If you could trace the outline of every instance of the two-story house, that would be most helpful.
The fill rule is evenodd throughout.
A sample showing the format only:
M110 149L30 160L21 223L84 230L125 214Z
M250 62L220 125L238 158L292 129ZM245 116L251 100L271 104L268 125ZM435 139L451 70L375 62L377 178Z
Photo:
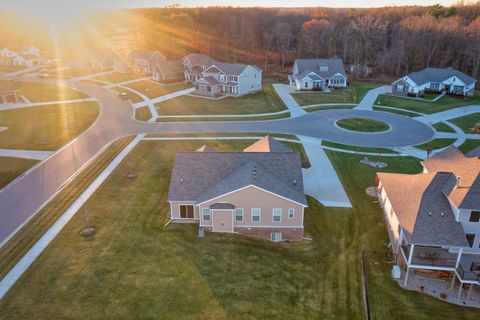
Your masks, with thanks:
M30 67L40 64L42 61L42 57L39 49L32 46L27 49L22 51L17 51L11 50L7 48L0 49L0 65L16 65Z
M195 88L194 94L211 97L224 96L239 96L250 93L256 92L262 90L262 71L257 67L252 65L225 63L216 62L211 66L202 71L201 76L198 80L194 82Z
M417 72L410 73L392 83L392 94L402 96L423 96L425 92L433 92L437 93L444 92L454 95L467 96L473 96L475 89L476 80L465 74L453 68L431 68L429 67Z
M201 54L193 53L187 55L183 60L184 73L185 81L193 83L198 80L202 77L202 72L217 62L213 59L207 55Z
M85 52L84 53L73 58L70 63L70 67L73 69L89 70L96 71L103 71L112 69L117 55L110 49L96 48Z
M157 51L153 50L134 50L129 53L128 57L133 61L133 72L140 74L148 75L152 74L153 69L156 63L160 61L166 60L165 56Z
M162 83L176 83L184 81L184 73L183 60L162 60L164 61L159 61L154 64L152 71L152 80Z
M292 73L289 77L290 85L295 86L296 90L300 91L309 90L324 90L328 87L336 87L341 88L347 86L347 78L342 60L337 58L332 58L328 59L296 59L292 69Z
M452 287L457 278L461 285L458 294L459 298L464 284L480 285L480 159L476 157L467 157L454 147L450 147L422 162L423 172L419 174L378 173L378 197L383 208L393 252L397 255L397 263L404 268L404 284L406 286L411 269L414 273L428 273L433 276L449 274L452 280Z
M268 136L239 152L217 152L205 146L194 152L178 152L176 155L169 188L168 201L170 205L170 218L172 222L196 223L208 232L236 233L276 241L299 241L303 239L304 225L304 208L308 206L303 187L302 169L300 155L290 150L279 142Z

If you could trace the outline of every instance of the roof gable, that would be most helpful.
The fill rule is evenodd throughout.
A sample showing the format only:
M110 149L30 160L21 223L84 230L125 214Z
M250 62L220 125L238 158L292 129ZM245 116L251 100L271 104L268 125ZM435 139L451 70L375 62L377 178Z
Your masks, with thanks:
M244 149L243 152L293 152L289 149L284 145L275 139L268 135L249 146Z

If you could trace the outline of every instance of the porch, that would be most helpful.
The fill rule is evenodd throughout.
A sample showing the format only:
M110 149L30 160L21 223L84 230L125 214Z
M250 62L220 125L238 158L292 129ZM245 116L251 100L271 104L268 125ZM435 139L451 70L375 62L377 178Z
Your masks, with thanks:
M453 271L456 266L457 260L459 257L459 253L451 253L446 249L439 247L421 246L417 245L413 246L413 251L411 254L412 246L404 243L401 247L401 252L405 260L408 261L410 256L410 266L422 266L430 268L436 268L443 269L447 268Z

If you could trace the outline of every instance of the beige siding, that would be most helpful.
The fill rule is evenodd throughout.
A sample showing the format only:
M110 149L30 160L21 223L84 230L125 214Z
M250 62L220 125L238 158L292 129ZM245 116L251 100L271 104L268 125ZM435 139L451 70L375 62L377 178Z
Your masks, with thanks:
M237 208L244 208L244 222L234 221L236 227L278 227L282 228L289 227L303 227L303 206L252 186L246 188L204 203L200 205L199 211L201 212L202 208L206 208L215 203L220 203L224 202L233 204ZM254 223L251 219L251 212L252 208L261 208L260 221ZM281 222L273 222L273 208L278 208L282 209ZM288 219L288 211L289 207L295 209L295 215L293 219ZM201 221L201 225L209 226L211 223L205 221Z

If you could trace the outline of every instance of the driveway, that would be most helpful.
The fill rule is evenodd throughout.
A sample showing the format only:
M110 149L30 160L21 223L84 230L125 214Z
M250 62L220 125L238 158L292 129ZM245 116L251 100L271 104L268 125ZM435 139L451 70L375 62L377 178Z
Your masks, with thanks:
M67 85L84 92L93 98L97 99L101 107L100 115L92 126L75 139L11 184L0 190L0 244L5 243L9 236L61 189L62 185L67 181L113 140L128 135L140 133L190 133L213 132L263 132L292 134L363 146L379 147L408 146L422 143L433 138L433 131L429 126L418 121L389 113L358 110L327 110L301 115L295 118L265 121L208 122L151 123L140 122L133 119L134 111L130 103L119 98L117 93L108 89L81 82L67 81ZM393 129L386 133L366 134L347 132L337 128L333 125L336 120L347 117L362 117L380 120L388 123ZM51 79L33 79L25 77L24 80L39 82L55 82Z
M354 109L361 110L372 110L372 107L379 95L391 92L391 86L389 85L385 85L373 89L368 91L360 102Z

